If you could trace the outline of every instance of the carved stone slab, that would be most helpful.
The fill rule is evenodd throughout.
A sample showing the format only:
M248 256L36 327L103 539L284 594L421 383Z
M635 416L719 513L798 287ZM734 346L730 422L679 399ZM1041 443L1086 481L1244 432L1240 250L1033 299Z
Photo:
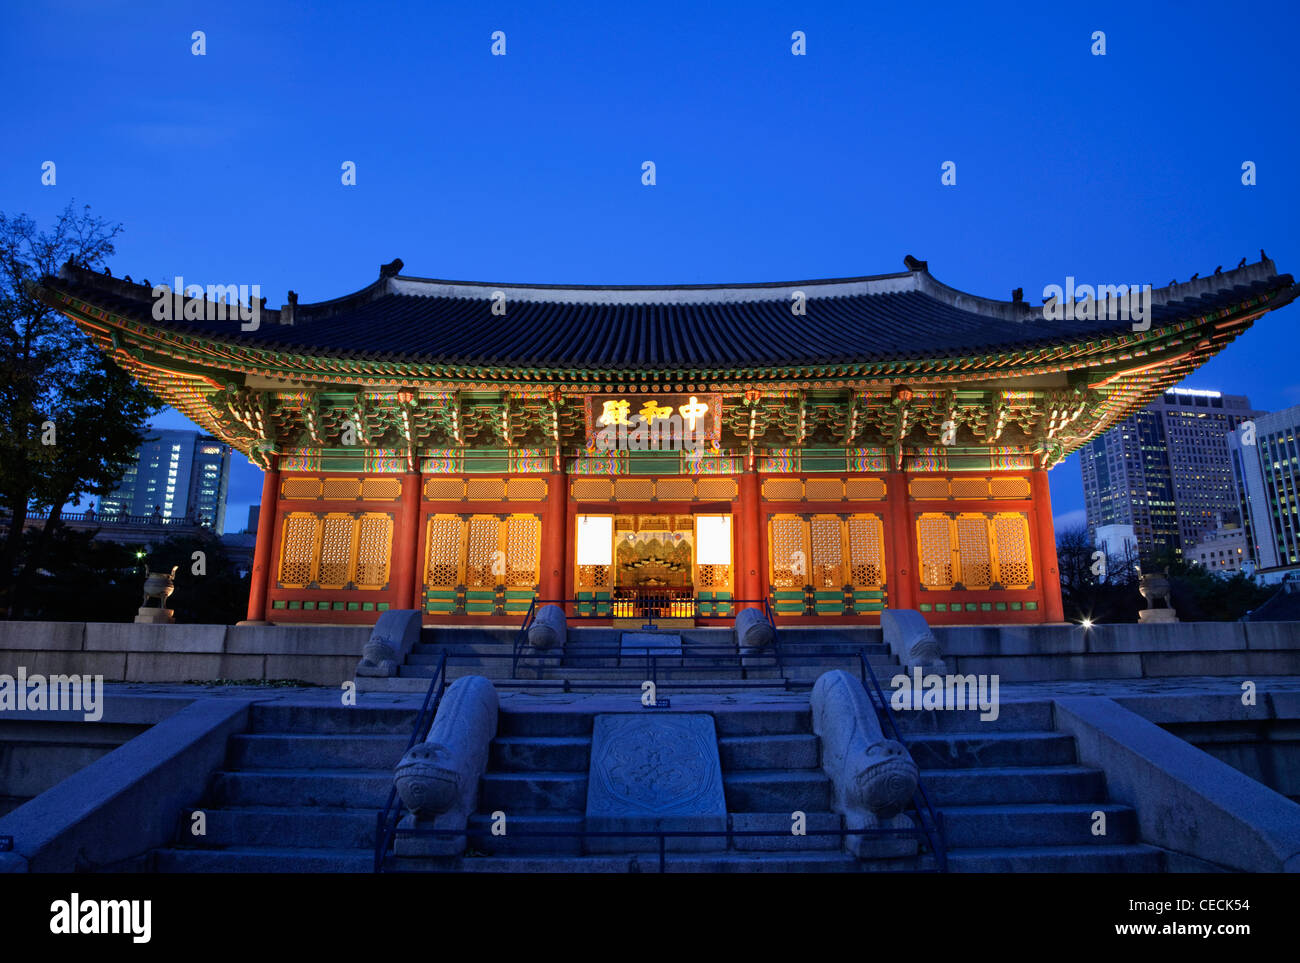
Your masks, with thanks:
M643 656L647 654L674 656L682 656L682 640L680 635L675 634L625 632L621 635L620 646L621 656Z
M595 717L589 775L586 826L591 831L660 830L726 830L727 811L715 727L711 715L694 713L604 714ZM588 837L589 852L657 851L657 837L608 838ZM725 850L726 835L713 836L669 838L666 845L669 850Z

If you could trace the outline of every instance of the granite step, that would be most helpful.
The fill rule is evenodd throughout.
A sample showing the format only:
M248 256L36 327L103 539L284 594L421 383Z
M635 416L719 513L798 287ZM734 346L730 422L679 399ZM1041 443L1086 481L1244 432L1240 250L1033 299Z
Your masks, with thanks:
M1108 802L1071 803L1037 803L994 805L942 806L941 810L946 840L950 853L965 848L997 848L1128 844L1135 841L1137 832L1136 813L1129 806ZM1106 836L1092 836L1093 816L1095 812L1104 812L1106 820Z
M1051 701L1030 701L1026 702L1000 702L997 719L983 720L979 709L917 710L894 710L893 714L904 737L951 732L1052 731L1054 722L1053 707ZM881 686L888 686L886 679ZM890 694L886 687L886 697Z
M378 708L355 706L328 706L272 703L254 704L251 710L250 732L263 733L287 733L291 732L314 733L404 733L409 736L417 715L415 708Z
M925 769L920 772L921 782L930 801L935 807L1005 803L1053 802L1087 802L1104 800L1106 796L1105 774L1098 770L1076 765L1059 766L991 767L960 769Z
M258 807L205 809L206 836L193 836L189 811L183 812L177 842L198 848L236 848L265 847L343 850L374 848L377 816L375 809L330 809L322 807Z
M830 782L820 770L752 770L722 774L728 811L732 813L751 812L784 813L788 819L792 812L829 811L831 792Z
M588 772L548 772L542 771L520 772L496 772L489 770L480 780L478 809L486 812L501 811L518 814L546 812L586 810Z
M787 734L807 735L811 730L811 714L806 705L759 708L730 707L712 710L715 727L718 737ZM584 710L579 704L571 708L503 709L498 718L498 736L591 736L595 713L614 711L607 706L598 709ZM639 708L635 696L628 695L628 711L657 711Z
M490 855L530 854L582 855L582 838L575 836L557 836L535 835L552 831L565 832L577 832L583 829L585 822L584 812L579 811L561 812L506 814L504 835L491 835L494 822L492 813L480 812L471 816L469 828L484 834L470 837L469 850Z
M358 734L274 733L254 733L232 736L228 743L227 768L231 770L338 769L350 768L369 769L393 769L400 760L410 739L409 734L367 733Z
M839 852L814 852L800 855L751 852L722 851L714 853L668 853L665 862L665 872L710 873L744 872L799 873L825 872L840 873L859 871L856 860ZM465 858L456 867L457 872L492 873L623 873L632 872L655 873L659 871L658 853L648 851L642 854L586 856L522 856Z
M589 766L591 747L591 737L571 736L499 736L491 742L489 749L489 771L504 771L515 772L538 771L587 772Z
M950 733L907 737L907 748L920 769L940 769L1070 764L1076 761L1075 743L1070 735L1052 732L993 731L984 733Z
M1080 846L1003 847L958 849L948 851L948 867L951 872L995 873L1156 873L1165 870L1165 855L1161 850L1144 844L1115 845L1111 844Z
M557 709L530 709L523 711L501 711L498 716L497 737L510 736L585 736L589 742L593 728L594 713L581 711Z
M791 813L739 812L731 815L732 831L741 832L761 831L775 834L770 836L731 836L732 848L739 851L763 852L806 853L820 851L841 852L845 838L838 835L816 835L816 833L842 829L844 821L839 814L828 812L805 812L804 827L812 835L794 835L791 831L795 824Z
M817 768L820 764L820 745L816 735L804 734L760 735L746 736L724 736L717 741L723 771L775 769L796 770Z
M346 808L382 808L393 785L393 769L379 770L348 769L330 770L320 769L232 771L214 773L205 801L206 805L221 808L232 806L294 807L315 806Z
M224 849L200 849L166 848L156 852L155 872L166 873L368 873L372 871L374 858L373 849L334 849L279 847L232 847Z

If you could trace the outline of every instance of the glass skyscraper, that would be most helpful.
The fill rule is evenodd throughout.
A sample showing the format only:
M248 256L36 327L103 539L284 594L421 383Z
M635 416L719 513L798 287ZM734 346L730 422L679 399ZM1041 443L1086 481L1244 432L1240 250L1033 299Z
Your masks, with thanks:
M102 515L152 516L156 513L166 518L189 519L210 525L217 534L223 534L229 480L230 446L212 437L193 431L153 429L138 451L136 461L127 470L115 491L102 499L99 510Z

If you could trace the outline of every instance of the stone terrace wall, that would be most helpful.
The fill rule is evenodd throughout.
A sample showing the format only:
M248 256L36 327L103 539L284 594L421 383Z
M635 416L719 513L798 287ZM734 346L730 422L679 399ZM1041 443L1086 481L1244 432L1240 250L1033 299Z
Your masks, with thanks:
M20 665L29 674L54 674L103 675L105 682L181 682L195 680L296 680L314 684L336 686L351 678L372 627L368 626L309 626L148 625L128 623L0 622L0 674L15 676Z
M1131 679L1185 676L1271 676L1300 675L1300 623L1195 622L1164 624L1099 624L1086 629L1080 625L994 626L932 626L933 631L951 671L962 673L998 673L1003 682L1102 679Z

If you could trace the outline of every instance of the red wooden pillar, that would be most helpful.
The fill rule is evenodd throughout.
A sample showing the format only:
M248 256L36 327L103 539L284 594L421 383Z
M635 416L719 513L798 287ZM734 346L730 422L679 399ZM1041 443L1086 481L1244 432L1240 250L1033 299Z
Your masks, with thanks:
M543 518L539 581L539 595L542 600L551 601L562 600L573 596L566 590L567 544L572 531L569 525L569 505L567 476L562 470L549 473L547 484L547 506Z
M258 518L258 528L250 580L250 591L247 618L249 622L258 622L267 620L267 599L272 572L271 548L278 522L278 512L277 507L280 475L277 456L271 455L269 468L264 471L263 486Z
M570 493L566 482L558 497L560 501L556 513L564 519L564 577L562 581L565 599L571 599L577 590L577 504ZM564 615L573 615L573 606L564 606Z
M1036 567L1037 577L1042 589L1044 604L1044 620L1049 623L1065 621L1064 617L1049 484L1046 470L1036 468L1031 474L1034 520L1037 536L1039 556Z
M738 495L734 523L738 529L736 536L737 553L735 570L739 577L735 588L740 598L751 600L751 604L738 606L742 608L757 608L760 604L752 602L763 597L759 572L761 563L759 547L760 541L759 506L760 490L757 472L751 469L739 475Z
M888 473L886 480L888 512L886 522L889 537L888 590L887 607L897 609L915 609L917 605L917 565L914 544L912 515L908 508L907 476L905 472L897 471Z
M422 606L416 603L417 533L420 499L420 474L415 472L407 472L402 475L402 486L392 549L392 565L390 580L397 607L412 605L419 610Z

